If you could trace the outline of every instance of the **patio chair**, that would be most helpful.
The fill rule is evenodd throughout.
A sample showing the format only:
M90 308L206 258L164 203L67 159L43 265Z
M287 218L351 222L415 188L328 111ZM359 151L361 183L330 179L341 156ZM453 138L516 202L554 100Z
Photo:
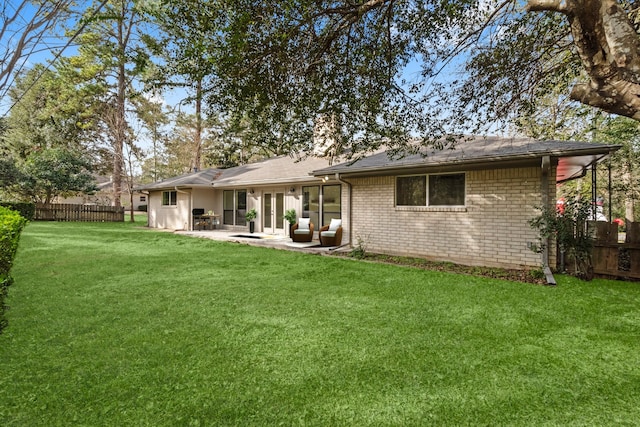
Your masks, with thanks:
M314 228L313 222L312 224L309 218L299 218L298 222L292 226L291 231L291 237L294 242L311 242L313 238Z
M342 232L341 219L332 219L330 224L324 226L320 228L319 233L319 238L321 246L339 246L342 241Z

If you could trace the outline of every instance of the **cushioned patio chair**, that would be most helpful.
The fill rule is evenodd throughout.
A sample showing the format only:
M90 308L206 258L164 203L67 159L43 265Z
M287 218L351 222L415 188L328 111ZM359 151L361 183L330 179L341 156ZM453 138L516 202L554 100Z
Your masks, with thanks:
M340 219L332 219L330 224L324 226L319 230L319 234L320 244L323 246L339 246L342 241L342 228Z
M291 231L291 237L294 242L311 242L313 238L314 228L313 222L312 224L309 218L299 218L298 222L292 226Z

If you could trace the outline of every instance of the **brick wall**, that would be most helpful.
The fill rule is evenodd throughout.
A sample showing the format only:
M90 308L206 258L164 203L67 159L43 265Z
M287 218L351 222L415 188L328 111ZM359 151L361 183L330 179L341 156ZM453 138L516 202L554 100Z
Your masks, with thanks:
M529 226L528 221L539 213L536 207L541 205L541 167L471 171L466 173L466 207L460 208L394 207L395 180L394 176L355 178L350 180L353 186L353 243L357 245L358 237L366 241L367 251L410 256L420 256L436 260L445 260L465 264L516 268L541 266L541 256L528 249L529 242L537 242L537 232ZM552 168L549 181L550 203L555 203L555 168Z

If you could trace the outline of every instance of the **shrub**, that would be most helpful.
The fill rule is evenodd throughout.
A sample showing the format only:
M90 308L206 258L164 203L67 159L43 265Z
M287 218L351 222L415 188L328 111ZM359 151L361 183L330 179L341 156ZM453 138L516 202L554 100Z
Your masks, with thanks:
M0 206L0 333L6 325L6 321L4 317L5 306L4 305L4 299L7 292L7 288L12 284L12 279L9 273L12 266L17 251L20 233L28 221L17 212L5 207Z
M584 280L593 280L593 268L591 254L593 243L593 239L588 230L588 221L591 215L591 203L587 200L582 200L577 198L564 204L564 212L560 212L552 208L542 208L540 216L532 219L529 222L532 228L537 229L540 233L539 243L531 249L539 252L544 250L547 239L552 238L556 241L560 252L565 254L573 263L573 275Z
M359 235L357 237L357 244L351 251L351 256L358 259L364 259L366 256L367 249L366 248L366 242L365 238Z
M147 205L139 205L137 210L143 212L147 212L147 208L148 209Z
M0 206L2 206L18 212L21 216L29 221L33 220L35 216L35 204L28 202L0 202Z

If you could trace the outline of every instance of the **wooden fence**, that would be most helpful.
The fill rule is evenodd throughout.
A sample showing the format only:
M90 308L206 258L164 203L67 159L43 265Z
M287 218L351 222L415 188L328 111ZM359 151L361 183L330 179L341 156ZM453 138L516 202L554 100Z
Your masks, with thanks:
M605 222L591 222L590 227L594 234L595 240L592 256L593 265L595 274L613 276L623 278L629 278L640 279L640 222L631 223L627 223L626 232L623 243L619 241L618 228L617 224L612 224Z
M41 204L37 204L36 206L34 219L42 221L71 221L94 222L124 222L124 207L89 205L67 204L51 204L47 205Z

